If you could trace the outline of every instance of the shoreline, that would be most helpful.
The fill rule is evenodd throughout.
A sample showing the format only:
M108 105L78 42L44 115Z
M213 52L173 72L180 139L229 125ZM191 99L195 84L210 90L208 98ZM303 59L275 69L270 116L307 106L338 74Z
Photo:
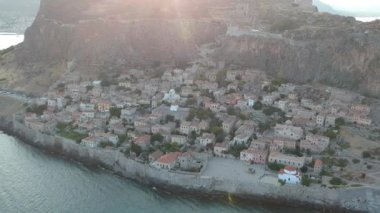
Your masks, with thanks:
M346 208L337 204L321 203L315 201L313 202L309 202L293 198L286 197L275 195L277 194L266 195L250 193L234 193L212 189L195 187L191 188L168 182L164 180L156 179L152 177L148 178L133 174L129 171L129 176L124 172L114 168L98 159L87 158L74 153L70 153L52 143L50 146L39 143L32 139L27 137L14 129L9 122L5 127L2 121L0 128L5 134L16 138L23 143L30 145L40 150L46 154L66 160L79 163L88 168L93 170L98 169L105 169L111 173L120 177L134 182L142 186L153 188L155 188L159 191L171 195L178 195L186 197L189 197L201 200L205 199L225 201L231 199L239 205L239 204L253 205L258 204L270 206L271 205L296 208L304 208L309 211L336 212L365 212L365 210L361 210Z

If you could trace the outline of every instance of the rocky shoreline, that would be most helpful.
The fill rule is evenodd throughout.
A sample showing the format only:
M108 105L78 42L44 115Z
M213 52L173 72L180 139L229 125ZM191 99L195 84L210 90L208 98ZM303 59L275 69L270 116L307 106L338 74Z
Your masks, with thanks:
M145 176L133 169L129 170L122 170L123 166L118 163L117 159L115 164L110 164L104 160L81 155L80 152L71 152L58 144L57 141L51 141L50 145L42 143L31 136L29 138L27 133L16 129L11 121L2 119L0 129L7 134L15 137L27 144L31 145L48 153L68 160L72 160L81 163L87 167L94 169L99 168L104 168L118 175L143 185L156 188L160 191L176 195L187 196L203 200L208 199L233 200L234 202L246 204L250 205L255 204L274 205L308 209L308 211L327 212L366 212L368 211L361 206L357 206L352 208L348 208L337 203L326 200L323 202L317 199L310 199L310 201L301 200L296 198L286 197L274 193L270 194L262 194L255 192L248 193L246 192L233 192L233 193L223 190L216 189L212 184L206 187L202 186L188 185L182 185L170 182L165 178L160 178L160 175L156 176L147 175L146 165L138 163L136 164L140 164L139 169L145 167Z

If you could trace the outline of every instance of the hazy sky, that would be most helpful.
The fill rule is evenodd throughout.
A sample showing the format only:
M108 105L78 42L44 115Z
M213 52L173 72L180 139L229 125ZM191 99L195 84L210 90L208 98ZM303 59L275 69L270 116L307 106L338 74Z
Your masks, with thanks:
M331 6L335 9L344 10L352 12L379 12L380 10L380 0L320 0L320 1L330 5Z

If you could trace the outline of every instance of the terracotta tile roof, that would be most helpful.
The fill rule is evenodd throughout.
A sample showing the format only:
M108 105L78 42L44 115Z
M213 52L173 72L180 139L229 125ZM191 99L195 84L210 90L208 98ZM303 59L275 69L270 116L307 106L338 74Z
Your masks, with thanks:
M177 158L183 153L179 152L170 152L172 153L168 153L160 157L158 161L159 163L163 163L167 164L177 160Z
M318 158L315 162L314 166L316 167L320 167L322 165L322 161L319 159Z
M285 170L290 171L297 171L297 169L295 167L291 166L285 166Z

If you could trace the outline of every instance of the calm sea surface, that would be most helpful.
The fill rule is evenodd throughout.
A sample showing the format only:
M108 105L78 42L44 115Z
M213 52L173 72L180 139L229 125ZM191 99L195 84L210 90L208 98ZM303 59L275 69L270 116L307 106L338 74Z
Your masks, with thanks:
M297 210L286 207L261 205L249 203L232 203L222 199L212 199L189 197L183 197L162 192L143 186L101 170L91 170L77 163L67 161L45 153L4 134L0 134L0 213L15 213L24 212L28 213L67 212L94 213L107 212L126 212L137 213L141 212L172 213L202 212L207 213L262 212L297 212ZM298 212L305 212L305 210L298 210Z

